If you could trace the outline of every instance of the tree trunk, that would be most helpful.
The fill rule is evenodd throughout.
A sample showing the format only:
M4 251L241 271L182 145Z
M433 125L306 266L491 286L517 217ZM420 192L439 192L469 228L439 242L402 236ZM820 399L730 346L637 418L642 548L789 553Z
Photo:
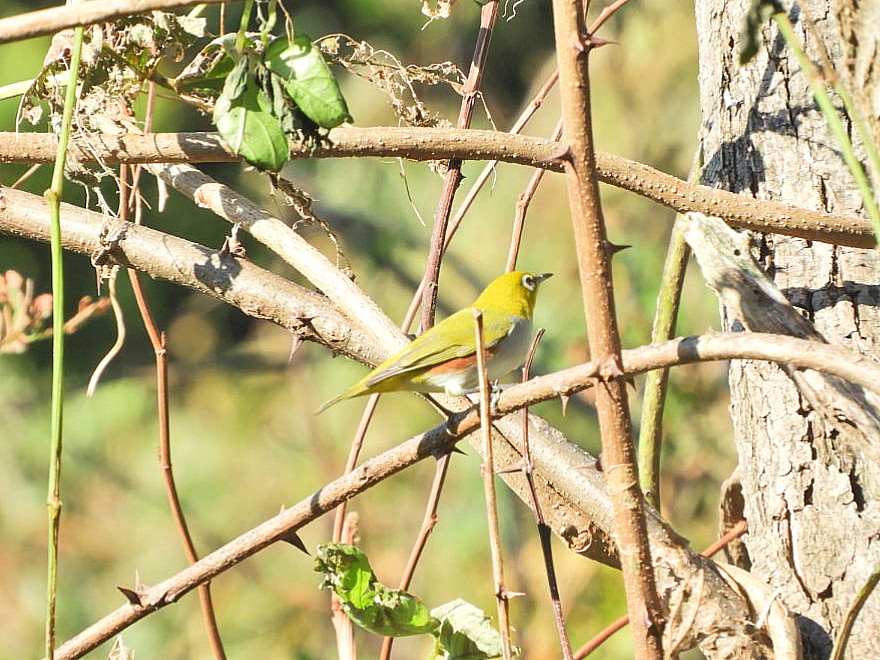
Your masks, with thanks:
M779 593L784 604L798 615L806 658L827 658L843 620L860 588L880 562L880 470L876 457L880 439L873 429L854 429L851 423L811 407L780 368L766 363L736 362L730 366L731 408L738 453L744 510L749 526L746 566ZM793 55L771 21L762 28L761 53L743 68L738 63L741 30L749 1L696 0L697 24L700 41L701 138L704 160L703 183L759 198L785 201L809 208L853 215L863 212L858 191ZM829 342L844 344L876 358L880 353L880 291L877 253L774 235L754 235L752 244L754 255L790 301ZM823 0L810 0L787 11L800 41L813 61L819 61L815 38L822 39L832 59L866 111L876 136L880 113L880 86L871 82L880 68L877 25L866 13L878 10L845 0L832 6ZM880 593L874 593L859 616L849 641L847 657L877 658L880 641ZM722 311L726 328L737 328L737 320ZM807 28L807 16L815 21L815 32Z

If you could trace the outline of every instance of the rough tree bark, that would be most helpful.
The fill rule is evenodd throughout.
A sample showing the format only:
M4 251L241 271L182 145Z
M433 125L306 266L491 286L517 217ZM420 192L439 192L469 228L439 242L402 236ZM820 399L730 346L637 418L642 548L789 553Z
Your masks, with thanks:
M749 523L748 556L738 561L778 591L784 604L798 615L806 658L827 658L846 611L872 571L880 564L880 466L869 446L880 447L876 432L856 429L846 420L824 414L808 405L782 370L766 363L738 362L730 366L731 404L745 513ZM703 183L765 199L788 201L810 208L849 213L862 213L858 192L795 59L771 22L762 29L762 52L747 67L738 65L740 34L748 0L696 0L700 54L699 77L703 115L701 138L704 160ZM769 234L753 235L753 253L786 296L829 342L845 344L875 358L880 354L880 275L877 253ZM836 66L867 109L875 136L880 116L880 55L876 22L867 15L879 5L851 0L811 0L786 8L798 36L813 61L819 62L815 38L822 40ZM849 643L847 657L877 657L880 635L880 593L874 593L859 616ZM728 329L739 323L722 309ZM807 27L806 15L815 22L815 33Z

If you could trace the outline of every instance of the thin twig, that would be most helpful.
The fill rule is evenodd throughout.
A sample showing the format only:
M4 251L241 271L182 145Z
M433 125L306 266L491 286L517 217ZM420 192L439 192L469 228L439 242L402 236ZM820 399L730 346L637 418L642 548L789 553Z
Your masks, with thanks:
M408 589L428 539L438 521L438 509L439 501L445 482L452 453L450 452L438 458L435 467L435 475L426 505L419 533L414 543L397 588L403 590ZM379 660L387 660L390 656L395 637L384 637Z
M827 91L819 73L800 45L788 16L784 13L776 13L773 17L781 35L793 52L818 105L832 133L836 138L845 162L860 192L865 209L872 221L876 238L880 241L880 210L864 170L854 151L851 139Z
M127 271L137 305L155 356L157 395L157 412L159 424L159 465L169 505L178 535L189 564L195 564L199 559L178 494L171 461L170 404L166 341L165 333L158 330L136 270L128 267ZM226 656L215 613L209 581L198 587L200 607L213 656L217 660L225 660ZM142 202L139 190L140 167L133 174L131 188L127 182L127 174L124 168L120 170L120 220L127 221L130 207L129 200L134 204L136 220L140 218ZM152 85L148 94L147 111L147 124L152 121L152 100L156 92ZM110 287L115 287L112 279Z
M52 294L53 319L51 416L49 468L47 504L48 514L47 598L46 602L45 647L47 659L52 660L54 652L55 638L60 521L62 503L60 495L62 470L63 430L64 326L64 290L63 247L61 221L61 200L64 184L64 168L74 112L77 102L77 85L68 85L65 95L63 112L51 184L45 195L49 208L51 227ZM70 75L73 80L78 80L84 33L83 28L77 28L74 33L70 65Z
M480 428L482 436L483 460L481 468L488 521L488 532L492 562L494 594L496 599L498 615L498 625L502 643L502 655L505 660L512 660L511 630L509 616L509 598L505 584L495 484L495 472L490 413L491 398L487 367L487 356L483 328L483 314L481 309L474 309L475 341L480 394Z
M337 654L338 660L357 660L357 646L352 619L344 611L341 599L334 595L331 601L332 622L336 636ZM357 534L357 526L359 518L355 512L345 516L338 540L349 545L355 545ZM339 507L335 510L339 512Z
M554 69L514 122L507 134L518 135L542 105L549 93L558 81L558 69ZM481 189L494 171L499 161L494 159L488 162L475 180L468 193L450 223L448 229L447 244L458 228L464 216L467 212ZM626 4L630 0L617 0L613 3L605 7L597 18L590 26L589 31L593 35L616 11ZM543 175L543 170L538 170L532 180L535 188ZM553 140L558 140L559 136L555 132ZM508 271L512 268L508 259ZM537 175L538 182L534 181ZM561 129L557 132L561 135Z
M434 323L440 267L446 245L447 228L455 193L462 179L461 170L462 160L452 159L448 162L440 198L434 217L434 222L425 273L423 277L420 324L422 331L429 329ZM464 129L470 125L476 100L479 94L484 68L499 7L499 0L489 0L481 7L481 19L467 80L464 87L457 128Z
M342 660L352 660L357 652L354 640L354 625L350 618L343 610L341 601L336 593L331 593L331 611L332 621L336 634L337 652ZM369 398L361 417L358 428L352 441L343 474L348 474L354 470L359 459L365 437L380 397L380 394L372 394ZM346 527L347 500L341 503L336 509L334 515L332 539L335 543L344 541L350 543L353 539L346 540L346 531L350 535L351 529Z
M827 84L834 88L843 104L847 115L852 122L860 138L867 157L875 194L880 190L880 145L876 144L872 135L866 124L863 111L855 102L849 88L837 71L831 58L824 41L820 35L808 5L804 3L799 3L798 7L802 15L802 20L812 36L822 64L816 72Z
M859 613L877 585L880 580L880 567L878 567L869 577L857 595L850 608L847 612L842 625L836 637L832 654L829 660L843 660L851 632Z
M523 233L526 216L530 205L544 176L545 170L535 169L526 187L519 196L517 202L506 267L508 271L513 270L516 265ZM554 141L558 141L562 133L562 120L557 123L551 138Z
M347 474L355 469L363 444L364 439L379 399L380 394L374 394L369 397L350 448L343 474ZM344 530L347 502L343 502L337 509L334 516L332 538L334 542L341 542Z
M521 411L522 423L523 463L522 468L528 484L528 490L541 546L545 569L547 576L552 609L562 652L564 660L572 660L572 649L565 626L565 619L557 582L550 535L551 531L545 520L540 504L534 479L534 466L531 453L529 426L529 416L528 407L524 407ZM545 331L541 327L537 332L527 355L526 361L523 367L523 382L529 381L531 366L538 345Z
M117 337L111 348L99 362L92 374L87 387L87 396L93 396L102 375L105 369L121 350L124 346L126 334L126 329L122 309L117 296L117 270L115 269L108 275L108 288L110 301L114 314L114 318L116 323Z

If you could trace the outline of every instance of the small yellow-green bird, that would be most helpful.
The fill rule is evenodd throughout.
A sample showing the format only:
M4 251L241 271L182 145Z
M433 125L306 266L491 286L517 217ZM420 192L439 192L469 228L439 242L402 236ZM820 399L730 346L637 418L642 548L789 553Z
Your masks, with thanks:
M513 271L500 276L490 283L470 306L458 311L416 338L413 342L379 366L354 385L323 405L318 413L341 400L379 392L399 391L444 392L450 395L461 395L476 386L478 382L474 317L473 309L482 309L485 343L488 356L487 365L490 380L497 379L523 365L532 335L532 315L539 286L551 273L538 274L526 271Z

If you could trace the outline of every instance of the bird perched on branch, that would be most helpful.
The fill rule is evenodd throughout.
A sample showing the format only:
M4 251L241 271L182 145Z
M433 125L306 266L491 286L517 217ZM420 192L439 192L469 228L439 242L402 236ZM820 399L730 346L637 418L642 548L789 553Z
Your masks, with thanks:
M471 305L453 314L421 335L358 382L323 405L318 413L341 400L374 393L391 391L444 392L450 395L462 395L477 385L478 379L474 317L474 309L482 310L484 339L487 355L487 367L490 380L497 379L523 365L532 335L532 315L539 286L551 273L538 274L526 271L513 271L500 276L491 282Z

